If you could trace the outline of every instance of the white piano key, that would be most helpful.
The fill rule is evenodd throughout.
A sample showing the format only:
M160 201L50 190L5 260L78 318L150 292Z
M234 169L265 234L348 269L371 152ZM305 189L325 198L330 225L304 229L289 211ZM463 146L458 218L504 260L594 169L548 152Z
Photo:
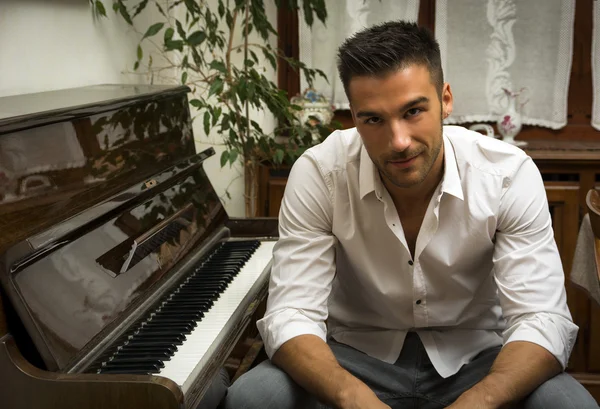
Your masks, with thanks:
M261 244L228 287L205 315L183 344L169 361L165 361L165 366L158 375L169 378L183 387L188 379L193 380L194 370L232 315L256 281L261 276L272 257L272 252L275 241L266 241Z

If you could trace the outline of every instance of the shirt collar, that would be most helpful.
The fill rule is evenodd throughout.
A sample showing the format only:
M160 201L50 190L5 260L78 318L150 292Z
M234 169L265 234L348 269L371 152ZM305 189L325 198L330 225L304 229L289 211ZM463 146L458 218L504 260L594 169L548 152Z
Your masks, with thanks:
M444 134L443 138L444 148L444 174L441 187L442 193L447 193L454 196L460 200L464 200L464 198L454 149L450 140ZM378 197L382 196L381 190L383 189L379 174L374 164L370 158L363 144L361 147L359 176L359 186L360 198L362 199L368 194L374 191Z
M460 200L464 200L464 197L455 152L452 143L448 137L444 134L443 138L444 144L444 174L441 189L443 193L447 193L454 196Z
M368 194L375 191L376 186L380 185L380 176L374 164L368 154L364 145L362 143L360 156L359 179L359 188L360 198L363 199ZM380 198L381 196L380 191L376 192Z

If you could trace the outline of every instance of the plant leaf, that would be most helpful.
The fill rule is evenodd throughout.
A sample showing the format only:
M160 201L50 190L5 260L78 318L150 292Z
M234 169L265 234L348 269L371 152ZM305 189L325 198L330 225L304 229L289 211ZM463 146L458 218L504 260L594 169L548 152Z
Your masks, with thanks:
M143 51L141 45L138 45L137 50L137 55L138 61L141 60L142 60L143 56Z
M180 21L176 19L176 23L177 31L182 40L185 40L186 38L186 33Z
M212 60L210 64L210 68L213 69L217 70L223 73L226 73L227 71L225 64L222 61L218 60Z
M185 84L187 80L188 76L188 73L187 72L183 72L182 75L181 80L182 84Z
M183 51L183 46L184 44L182 40L168 40L170 41L165 41L165 49L166 51L170 51L174 50Z
M165 43L171 40L172 40L174 33L174 29L170 27L166 29L164 33L164 41Z
M209 111L206 111L204 114L204 130L206 135L208 136L210 132L210 116L211 116Z
M197 108L201 108L203 106L202 102L198 99L193 99L189 101L191 105Z
M216 107L218 108L215 108L212 114L212 127L214 127L218 121L220 116L222 112L222 108L220 107Z
M165 23L160 22L152 25L148 28L142 39L143 40L144 39L155 35L163 28L164 24Z
M224 167L227 162L228 162L229 158L229 152L228 150L224 150L222 153L220 160L221 167Z
M132 18L134 18L144 10L147 5L149 0L142 0L137 6L133 15Z
M229 159L230 167L235 162L238 157L238 150L236 149L232 149L230 152Z
M274 70L278 69L277 68L277 64L275 56L270 52L264 49L263 48L263 53L264 55L269 61Z
M209 90L209 97L214 94L218 94L219 95L222 93L224 84L222 79L220 78L216 78L212 84Z
M274 159L276 164L281 164L283 160L285 152L281 149L277 149L275 153Z
M187 43L192 46L196 46L201 44L207 37L206 33L203 31L197 31L193 33L187 38Z
M103 4L100 0L96 0L95 3L96 12L100 15L104 17L107 17L106 12L106 10Z
M132 19L131 18L124 3L123 4L122 0L118 0L114 5L113 3L113 9L115 6L116 3L119 12L124 19L129 25L133 25Z

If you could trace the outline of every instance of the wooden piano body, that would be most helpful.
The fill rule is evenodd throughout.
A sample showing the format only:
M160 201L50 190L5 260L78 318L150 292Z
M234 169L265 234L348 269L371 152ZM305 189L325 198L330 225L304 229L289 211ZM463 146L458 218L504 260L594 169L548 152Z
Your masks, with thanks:
M266 293L272 246L277 236L277 219L229 219L203 168L204 160L216 160L212 149L195 154L186 87L103 85L0 99L0 397L2 409L25 408L201 408L224 363L246 329ZM207 298L197 302L195 293Z

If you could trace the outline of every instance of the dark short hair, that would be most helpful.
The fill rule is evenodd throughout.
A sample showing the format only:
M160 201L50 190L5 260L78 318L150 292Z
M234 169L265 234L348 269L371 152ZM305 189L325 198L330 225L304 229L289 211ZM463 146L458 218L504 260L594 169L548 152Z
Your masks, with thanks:
M443 76L439 45L432 33L427 29L411 22L403 21L390 21L366 29L355 34L346 40L339 48L337 65L340 77L347 95L350 100L349 85L351 79L358 76L384 76L414 64L425 65L429 70L432 81L441 99L443 84Z

